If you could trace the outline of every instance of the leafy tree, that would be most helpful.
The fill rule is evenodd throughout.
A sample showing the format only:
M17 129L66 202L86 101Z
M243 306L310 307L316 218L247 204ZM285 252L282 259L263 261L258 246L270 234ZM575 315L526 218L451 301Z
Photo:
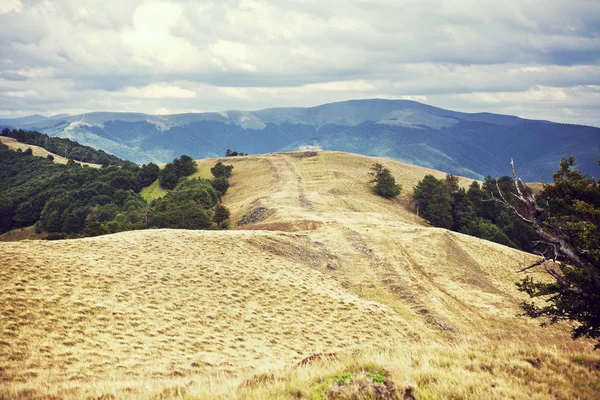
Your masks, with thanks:
M54 156L52 154L48 154L47 157L48 160L50 161L54 161Z
M171 190L174 189L180 179L193 174L197 171L197 164L192 158L186 155L182 155L180 158L176 158L170 163L166 164L164 168L158 174L159 183L162 188Z
M159 184L162 188L170 190L174 189L180 179L173 164L168 164L160 171L159 178Z
M224 195L227 191L230 185L228 179L224 177L219 177L214 179L210 182L215 189L220 195Z
M153 163L142 165L139 172L140 184L142 187L146 187L153 183L157 179L159 175L160 169L157 165Z
M182 155L179 159L173 159L173 163L175 166L177 172L180 177L189 176L193 174L197 171L197 163L190 157L186 155Z
M374 183L374 189L376 193L384 197L388 198L392 198L398 196L401 192L402 187L396 184L395 179L392 175L388 168L384 168L381 164L377 163L372 166L371 171L369 174L372 178L371 183Z
M24 154L28 155L32 155L33 153L32 149L30 148L32 147L28 147L24 152Z
M503 193L499 193L499 201L511 209L516 216L532 227L546 246L546 250L537 262L520 270L522 271L539 266L551 278L551 282L539 282L528 276L518 283L519 289L533 298L544 299L544 304L526 301L522 304L525 314L534 318L543 318L545 322L570 321L573 326L572 334L574 338L586 337L596 339L596 347L600 349L600 187L595 179L576 170L574 156L561 161L559 170L553 175L553 184L545 184L542 192L536 199L526 188L522 181L518 180L513 164L514 186L515 195L508 197Z
M211 168L211 172L214 177L217 178L227 178L231 177L233 166L231 165L225 165L221 162L217 162L214 167Z
M230 212L226 207L220 204L217 204L214 211L213 220L219 227L228 227Z

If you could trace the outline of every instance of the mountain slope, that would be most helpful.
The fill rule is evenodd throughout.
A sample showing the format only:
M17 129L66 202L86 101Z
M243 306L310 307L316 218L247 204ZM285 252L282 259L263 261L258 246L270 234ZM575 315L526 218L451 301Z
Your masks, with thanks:
M310 144L326 150L350 151L365 155L378 156L434 168L447 172L477 178L506 175L509 158L514 158L523 178L529 180L550 179L555 167L563 156L575 155L582 171L594 174L600 154L600 128L521 119L517 117L487 113L461 113L406 100L371 99L340 102L308 108L275 108L256 111L229 111L206 113L155 116L137 113L90 113L63 118L4 120L0 123L17 127L40 130L48 134L72 139L107 151L138 163L155 162L166 162L182 154L188 154L196 158L219 157L229 148L251 154L297 149Z
M329 383L324 377L376 367L400 388L411 386L421 398L597 398L599 373L594 367L600 360L587 341L572 342L565 325L542 329L534 321L518 317L520 294L513 283L521 276L514 272L516 266L535 259L532 255L465 235L428 227L408 209L407 196L411 188L428 172L442 178L443 173L387 160L334 152L309 152L228 158L234 167L230 188L223 201L232 211L233 231L148 230L71 241L0 243L1 260L0 323L1 396L28 398L37 396L143 398L154 397L249 398L308 398ZM374 195L369 186L369 167L375 162L382 162L405 188L403 197L393 202ZM296 368L297 363L316 354L335 354L331 359ZM216 160L200 160L198 176L206 176ZM461 178L461 186L471 181Z

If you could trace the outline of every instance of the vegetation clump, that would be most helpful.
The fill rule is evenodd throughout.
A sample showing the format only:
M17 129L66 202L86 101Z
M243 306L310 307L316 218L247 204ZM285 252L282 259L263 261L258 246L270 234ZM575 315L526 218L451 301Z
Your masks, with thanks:
M231 165L225 165L221 162L217 162L215 166L211 168L211 172L214 177L217 178L227 178L231 177L233 166Z
M238 152L236 151L232 151L231 149L227 149L225 153L225 157L229 157L244 156L249 155L246 153Z
M373 368L370 364L364 367L360 366L356 366L347 370L317 380L312 389L312 397L320 399L366 399L389 400L399 400L406 397L406 391L400 391L390 378L390 374L382 368ZM409 389L409 394L412 390L413 389Z
M375 192L381 196L388 198L396 197L400 194L402 189L401 185L396 184L395 179L392 175L388 168L384 168L381 164L377 163L372 166L370 174L372 177L371 183L374 183L374 187Z

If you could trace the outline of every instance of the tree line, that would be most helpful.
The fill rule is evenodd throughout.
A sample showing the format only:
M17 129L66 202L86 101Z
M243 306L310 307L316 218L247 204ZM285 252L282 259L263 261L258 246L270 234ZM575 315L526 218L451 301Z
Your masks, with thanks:
M196 171L196 162L185 156L174 160L171 164L185 167L186 176L179 176L173 188L165 197L148 202L140 195L141 189L158 179L162 171L156 165L151 163L140 167L130 163L120 166L111 166L98 169L80 165L72 161L65 165L54 164L47 159L9 150L7 146L0 145L0 198L0 234L16 228L34 225L38 232L47 232L50 239L91 236L128 230L151 228L170 228L203 229L227 227L228 212L218 201L228 188L218 176L214 180L200 179L191 179L187 177Z

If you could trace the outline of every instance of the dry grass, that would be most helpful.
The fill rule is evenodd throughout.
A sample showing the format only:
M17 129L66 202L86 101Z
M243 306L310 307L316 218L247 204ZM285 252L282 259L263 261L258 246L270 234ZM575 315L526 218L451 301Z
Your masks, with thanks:
M0 397L141 398L285 398L326 396L336 375L347 374L363 379L373 365L384 370L400 391L410 386L420 398L597 398L600 394L599 356L592 352L589 342L571 342L565 325L542 329L533 321L518 317L520 294L515 287L515 266L533 259L531 255L464 235L427 227L408 208L407 193L426 173L445 174L390 161L340 153L319 153L315 155L279 154L226 159L234 165L232 185L224 201L232 209L233 223L260 207L265 209L264 218L242 230L221 232L169 230L140 231L72 241L0 243ZM367 171L375 161L386 165L405 188L404 197L393 202L374 195L369 188ZM315 353L336 353L338 358L297 367L299 361ZM216 160L201 160L199 176L205 176Z
M28 226L30 227L18 228L14 229L10 231L0 235L0 242L10 242L26 240L39 240L44 239L48 235L44 233L39 234L35 232L34 226Z
M48 155L52 155L54 158L53 162L59 164L67 164L69 159L56 154L52 153L41 147L33 145L22 143L13 138L2 136L0 136L0 142L1 142L9 147L9 149L16 151L18 149L24 151L31 147L33 156L46 158ZM74 160L76 162L82 165L86 165L95 168L101 168L101 164L95 164L82 162Z

